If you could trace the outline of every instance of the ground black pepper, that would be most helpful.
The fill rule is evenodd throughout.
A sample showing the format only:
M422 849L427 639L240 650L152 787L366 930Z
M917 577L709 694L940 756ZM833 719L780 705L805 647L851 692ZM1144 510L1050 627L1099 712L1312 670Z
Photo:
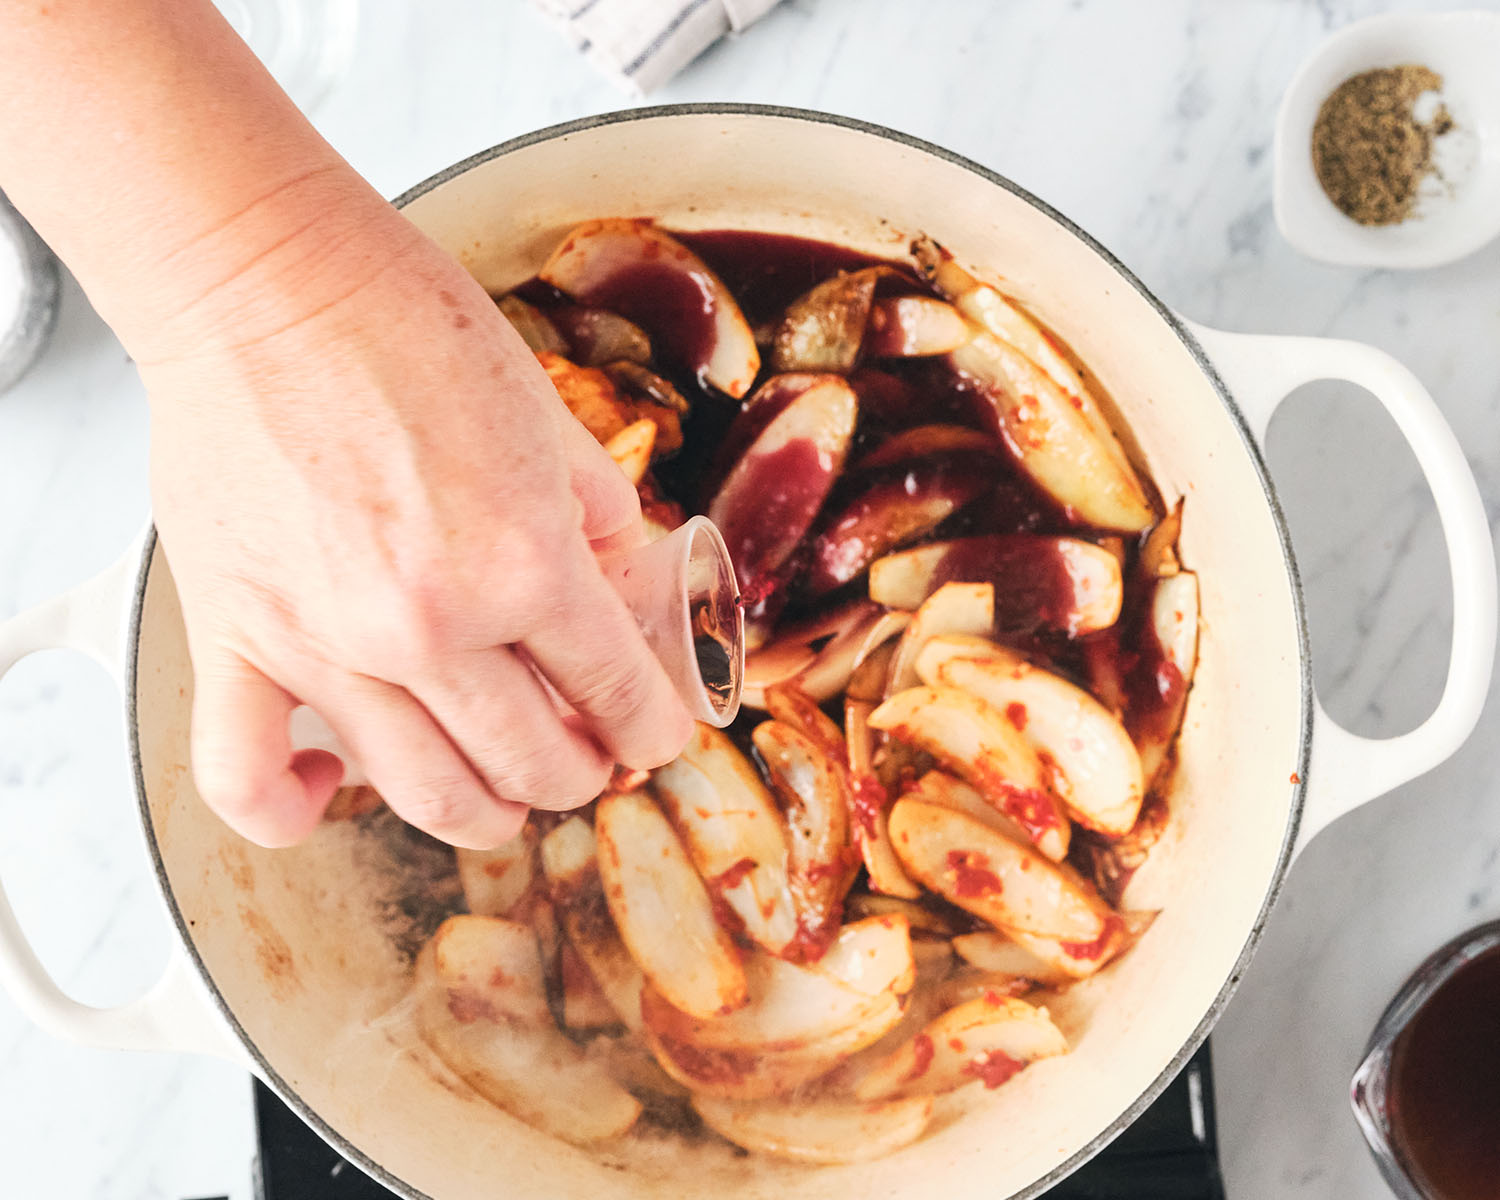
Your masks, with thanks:
M1420 122L1412 111L1419 96L1440 90L1443 79L1424 65L1404 65L1363 72L1344 81L1323 103L1313 128L1312 157L1318 180L1334 204L1350 218L1363 225L1386 225L1402 221L1411 215L1422 179L1433 171L1432 141L1452 128L1454 122L1441 104L1431 118Z

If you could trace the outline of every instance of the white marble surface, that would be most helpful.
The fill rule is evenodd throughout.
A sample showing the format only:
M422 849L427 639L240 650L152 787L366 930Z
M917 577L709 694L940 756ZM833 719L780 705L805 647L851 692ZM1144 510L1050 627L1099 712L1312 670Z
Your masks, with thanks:
M1331 29L1370 12L1441 6L1368 0L1024 0L791 0L743 39L719 46L653 100L746 100L824 108L893 126L950 147L1016 179L1092 231L1175 308L1221 327L1345 336L1374 342L1402 357L1433 390L1471 457L1493 517L1500 511L1500 243L1451 268L1409 275L1327 268L1302 259L1280 240L1271 218L1268 150L1277 98L1302 57ZM1478 734L1452 762L1336 825L1297 863L1260 953L1215 1037L1224 1159L1232 1200L1376 1200L1385 1194L1347 1112L1344 1084L1379 1009L1411 965L1451 932L1500 914L1500 785L1493 782L1500 717L1492 703ZM1318 683L1335 714L1363 733L1388 734L1413 726L1437 696L1447 644L1448 595L1436 523L1409 456L1387 421L1359 395L1332 386L1312 389L1272 429L1271 462L1288 508L1309 597ZM152 979L168 944L135 832L116 702L100 671L55 653L26 662L0 686L0 875L48 964L81 999L118 1002ZM0 1196L21 1200L150 1200L251 1193L248 1085L242 1073L213 1062L104 1053L63 1046L31 1030L0 995ZM315 115L329 138L388 195L468 154L516 133L622 104L520 0L415 5L370 0L351 72ZM0 403L0 618L104 567L145 520L147 423L141 388L123 353L72 286L56 339L37 371Z

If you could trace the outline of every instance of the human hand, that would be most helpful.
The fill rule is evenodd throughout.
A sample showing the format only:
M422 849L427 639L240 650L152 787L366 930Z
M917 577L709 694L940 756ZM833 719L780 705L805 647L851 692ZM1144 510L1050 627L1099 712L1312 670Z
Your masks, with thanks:
M180 593L196 680L192 740L194 775L203 798L238 831L267 846L294 843L314 828L341 778L337 760L321 750L292 751L286 721L298 702L318 710L399 816L457 846L492 847L517 832L529 807L571 808L603 789L613 761L645 769L672 759L691 733L691 720L625 607L599 572L593 552L643 540L637 497L614 463L563 407L537 362L470 276L387 207L375 205L321 248L316 271L287 271L279 260L257 264L163 325L136 353L152 400L152 487L156 523ZM577 711L562 717L538 674Z

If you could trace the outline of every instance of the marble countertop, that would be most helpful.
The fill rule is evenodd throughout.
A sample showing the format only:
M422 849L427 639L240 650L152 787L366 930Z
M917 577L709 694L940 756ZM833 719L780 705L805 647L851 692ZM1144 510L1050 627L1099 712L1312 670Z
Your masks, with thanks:
M1281 241L1271 215L1270 145L1277 100L1299 63L1330 30L1377 10L1439 8L1439 3L1366 0L1012 0L996 5L965 0L790 0L746 36L718 45L652 101L751 100L826 109L895 127L951 148L1019 181L1100 238L1173 308L1222 328L1343 336L1373 342L1403 359L1434 392L1476 469L1494 526L1500 499L1500 242L1450 268L1406 274L1321 267ZM1296 865L1260 951L1214 1037L1221 1134L1231 1200L1377 1200L1385 1194L1345 1104L1346 1079L1385 1000L1418 959L1453 932L1500 915L1500 786L1493 781L1500 707L1492 703L1470 743L1442 768L1349 816L1317 839ZM1392 424L1352 387L1308 387L1275 421L1268 456L1289 516L1307 590L1318 687L1334 715L1360 733L1383 736L1411 727L1432 707L1441 685L1450 622L1447 575L1433 507ZM54 652L25 662L0 687L0 876L49 967L82 1000L119 1003L154 979L169 945L135 834L117 700L102 673L79 658ZM98 1052L62 1045L31 1029L0 994L0 1195L25 1200L155 1200L222 1195L249 1200L252 1145L248 1083L242 1071L211 1061ZM364 6L353 67L313 115L330 140L390 196L452 162L521 131L625 105L521 0ZM0 619L79 581L110 562L146 520L147 415L139 382L123 351L69 282L57 333L43 361L0 405Z

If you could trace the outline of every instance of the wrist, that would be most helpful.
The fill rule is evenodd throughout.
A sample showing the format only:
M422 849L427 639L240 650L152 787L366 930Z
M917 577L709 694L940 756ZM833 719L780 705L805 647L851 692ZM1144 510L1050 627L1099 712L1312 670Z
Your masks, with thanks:
M140 279L120 288L120 294L96 297L99 308L140 365L239 351L309 321L362 289L413 251L421 236L343 161L331 156L266 188L232 215L180 241Z

